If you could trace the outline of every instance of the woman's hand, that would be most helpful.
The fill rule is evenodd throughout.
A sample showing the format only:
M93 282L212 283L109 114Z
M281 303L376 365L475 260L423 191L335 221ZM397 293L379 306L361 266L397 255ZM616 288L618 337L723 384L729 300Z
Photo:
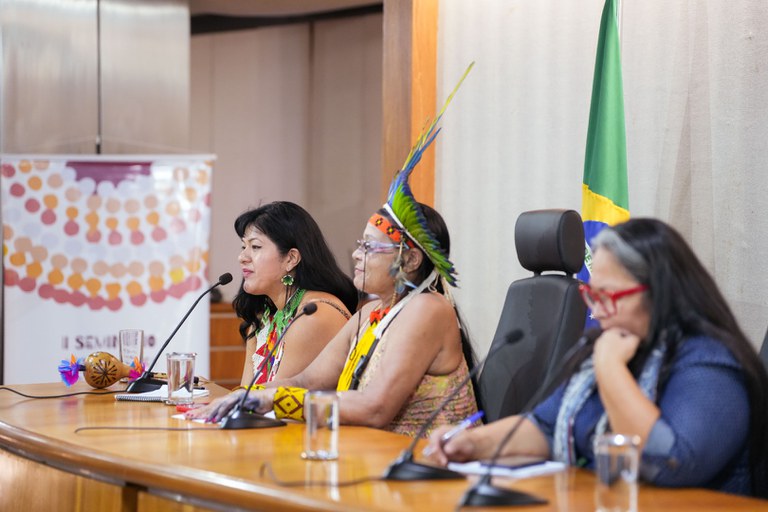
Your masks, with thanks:
M447 443L443 443L441 437L453 427L450 426L443 426L435 430L429 438L429 443L424 451L429 454L428 458L435 462L445 466L450 461L458 461L462 462L474 459L475 445L469 431L462 432L451 438Z
M641 338L624 329L615 327L605 330L595 342L593 359L596 368L605 365L609 365L620 364L625 366L634 356L640 344Z
M641 342L639 337L623 329L612 328L605 331L596 341L594 349L594 368L599 395L608 417L612 430L623 434L640 436L644 443L661 413L657 405L644 394L626 364L633 358Z
M247 390L241 389L219 398L204 407L191 410L184 414L187 419L204 419L208 422L212 422L217 423L228 414L241 401ZM272 409L273 400L275 389L267 389L265 390L254 390L249 393L244 404L244 409L248 411L252 411L260 414L264 414Z
M203 407L189 410L185 413L185 417L190 420L195 419L205 419L206 422L219 422L241 399L246 390L240 389L222 397L216 399L207 405Z

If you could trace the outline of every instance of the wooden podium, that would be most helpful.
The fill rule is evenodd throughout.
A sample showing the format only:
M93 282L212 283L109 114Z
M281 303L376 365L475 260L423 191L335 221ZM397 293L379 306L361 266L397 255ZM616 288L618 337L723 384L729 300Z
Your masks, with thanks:
M230 302L224 303L211 303L210 308L210 379L220 385L229 389L239 385L241 381L245 357L245 345L239 333L239 328L241 321L236 315Z
M374 481L344 486L344 482L378 476L410 441L407 437L369 428L342 426L339 437L340 459L335 462L308 462L301 459L303 424L270 429L223 431L214 426L174 419L175 408L164 404L116 401L113 395L85 395L51 399L29 399L0 389L0 511L127 511L275 510L286 511L396 510L400 511L453 510L471 481L390 482ZM588 471L571 469L561 473L518 481L496 480L497 485L510 487L548 499L548 505L516 508L541 512L593 510L594 476ZM768 511L768 502L695 489L671 490L640 486L639 510L691 510ZM58 383L12 386L18 391L32 395L49 395L93 390L81 382L70 389ZM268 463L277 478L292 485L281 485L262 469ZM224 389L214 385L213 396L225 393Z

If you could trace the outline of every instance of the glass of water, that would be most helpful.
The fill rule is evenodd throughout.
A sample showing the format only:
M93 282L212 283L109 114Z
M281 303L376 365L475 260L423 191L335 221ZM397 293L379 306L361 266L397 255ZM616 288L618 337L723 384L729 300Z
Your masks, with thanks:
M595 494L595 500L596 510L600 512L637 512L637 504L639 455L640 437L614 433L608 433L597 436L595 440L596 475L597 479Z
M306 422L305 431L303 458L309 460L338 460L339 398L338 392L332 391L310 391L305 394L304 405L304 413Z

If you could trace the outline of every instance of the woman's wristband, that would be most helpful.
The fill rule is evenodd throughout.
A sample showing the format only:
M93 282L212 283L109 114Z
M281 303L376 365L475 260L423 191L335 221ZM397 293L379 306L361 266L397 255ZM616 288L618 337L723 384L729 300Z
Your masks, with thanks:
M307 390L303 388L293 387L281 387L276 388L273 400L273 407L276 418L280 419L285 418L291 419L299 421L304 421L304 398Z

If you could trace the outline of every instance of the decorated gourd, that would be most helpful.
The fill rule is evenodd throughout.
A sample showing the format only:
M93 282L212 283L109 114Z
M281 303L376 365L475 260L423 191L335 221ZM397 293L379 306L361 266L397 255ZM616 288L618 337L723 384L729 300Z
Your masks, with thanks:
M130 367L111 354L104 352L95 352L82 359L77 359L72 355L70 361L62 360L59 366L59 372L63 381L69 386L77 382L80 372L83 372L85 381L91 386L98 389L109 387L122 378L134 379L141 375L142 368L140 363L136 361Z

